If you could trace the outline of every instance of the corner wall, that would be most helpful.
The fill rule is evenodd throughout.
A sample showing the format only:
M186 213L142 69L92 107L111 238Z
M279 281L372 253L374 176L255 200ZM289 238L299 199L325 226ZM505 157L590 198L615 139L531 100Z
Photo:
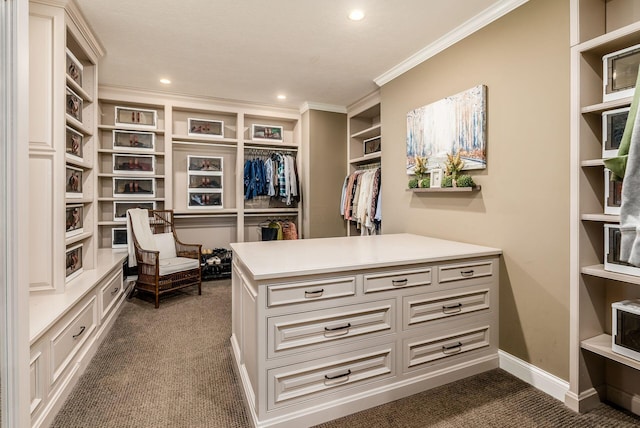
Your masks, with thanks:
M342 236L346 234L345 224L339 213L340 198L343 183L346 173L347 157L346 150L347 114L316 110L310 110L303 114L303 142L308 131L309 145L304 150L307 157L305 172L308 182L303 195L304 205L303 214L305 218L305 238L313 238ZM308 128L304 129L305 123Z
M503 249L500 273L500 349L563 379L569 378L569 86L570 59L569 38L569 0L531 0L524 5L383 86L381 92L383 138L385 143L383 161L384 233L408 232L496 247ZM406 112L468 89L479 84L487 84L487 170L470 172L483 190L469 194L415 194L406 191L408 178L405 172Z

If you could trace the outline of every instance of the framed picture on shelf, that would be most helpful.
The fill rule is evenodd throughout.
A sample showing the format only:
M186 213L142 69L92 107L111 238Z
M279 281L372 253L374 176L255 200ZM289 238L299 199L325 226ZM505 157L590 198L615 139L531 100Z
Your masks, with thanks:
M67 281L68 281L78 276L82 273L83 269L83 261L82 256L83 246L84 245L80 244L69 248L66 251L66 255L65 259L66 263L65 276Z
M133 131L113 130L113 149L121 149L141 151L154 151L155 147L155 133L151 132L137 131Z
M81 123L82 121L83 99L68 87L66 89L66 113Z
M145 209L152 210L156 209L156 201L113 201L114 213L114 221L119 221L126 222L126 214L127 210L135 208Z
M127 228L117 228L115 227L111 229L112 233L112 248L116 249L119 248L127 248L128 242Z
M224 138L224 121L216 120L202 119L192 118L188 118L188 136L204 136L220 138Z
M382 137L378 136L363 141L364 151L364 155L366 155L380 152L381 150L381 138Z
M68 237L80 234L83 232L83 205L79 204L72 205L66 205L66 212L65 221L66 225L65 230L66 231L65 236Z
M67 158L74 159L79 161L83 161L83 135L67 125L66 130L66 154Z
M283 142L283 126L268 125L252 124L252 140L263 141Z
M83 196L82 184L83 178L83 169L77 168L67 165L66 168L66 175L65 190L67 198L82 198Z
M430 187L433 188L438 188L442 187L443 171L442 169L436 168L437 169L432 169L430 172Z
M212 172L219 173L223 171L223 157L212 157L200 156L188 155L187 159L188 165L188 171Z
M83 66L81 62L75 57L71 51L67 47L66 52L66 72L69 77L76 83L82 88Z
M222 192L211 192L213 191L205 192L203 191L199 192L188 192L188 209L219 209L223 208L223 196Z
M149 197L154 197L156 193L156 182L155 178L125 178L115 177L112 179L113 183L113 197L131 197L136 198L148 196Z
M125 126L145 128L157 128L157 110L115 106L115 126Z
M155 155L141 155L119 154L113 154L113 173L116 174L122 173L131 174L155 174Z
M188 185L189 189L222 189L222 182L223 178L222 175L200 174L189 174L189 181Z

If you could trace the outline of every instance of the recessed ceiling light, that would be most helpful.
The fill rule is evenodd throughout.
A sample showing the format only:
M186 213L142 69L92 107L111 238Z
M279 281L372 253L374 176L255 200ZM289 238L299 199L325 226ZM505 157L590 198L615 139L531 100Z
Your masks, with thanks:
M160 82L163 84L170 84L171 82L172 81L166 78L162 78L161 80L160 78Z
M359 21L363 19L364 17L365 16L363 11L358 9L351 11L348 16L350 20L355 21Z
M286 95L282 94L278 94L280 95L277 95L277 98L280 100L285 100L287 98Z

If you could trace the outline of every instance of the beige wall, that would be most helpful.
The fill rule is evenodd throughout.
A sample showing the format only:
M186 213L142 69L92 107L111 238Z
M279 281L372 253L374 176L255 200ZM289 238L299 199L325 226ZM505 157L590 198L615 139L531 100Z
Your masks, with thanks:
M308 225L305 231L305 238L312 238L342 236L346 234L345 225L339 214L340 195L346 171L347 160L346 147L347 121L346 114L315 110L309 110L303 117L303 125L308 118L308 133L309 143L305 153L308 158L306 163L308 182L306 187L304 215Z
M381 89L383 142L383 224L385 233L409 232L497 247L503 250L500 274L500 349L568 381L569 349L569 172L569 0L531 0L519 8L385 85ZM413 194L406 191L405 159L406 113L410 110L478 85L487 84L488 126L487 150L488 168L471 174L483 190L470 194Z

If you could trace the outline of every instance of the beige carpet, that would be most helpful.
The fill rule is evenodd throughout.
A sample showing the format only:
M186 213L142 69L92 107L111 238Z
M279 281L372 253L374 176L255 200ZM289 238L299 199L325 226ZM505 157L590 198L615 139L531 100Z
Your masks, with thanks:
M156 310L151 302L136 298L126 302L112 329L51 426L58 428L145 427L233 428L251 426L242 401L240 386L233 372L230 345L230 280L203 283L202 296L191 290L161 300L160 308ZM495 370L321 425L322 428L428 427L640 427L640 418L604 405L592 412L581 415L572 412L561 403L501 370Z

